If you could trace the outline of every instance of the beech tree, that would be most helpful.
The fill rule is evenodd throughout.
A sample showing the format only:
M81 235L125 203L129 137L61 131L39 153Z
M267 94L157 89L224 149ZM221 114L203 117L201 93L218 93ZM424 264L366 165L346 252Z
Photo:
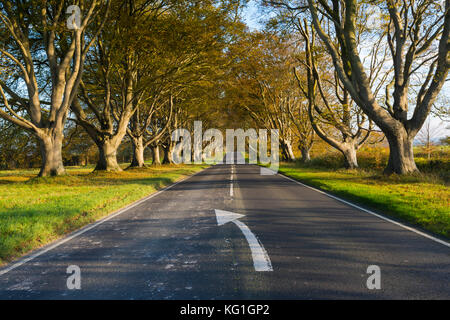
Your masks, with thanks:
M95 170L118 171L122 170L117 161L117 151L126 134L130 120L141 104L145 103L148 97L148 90L147 85L154 77L149 58L152 52L152 30L153 20L165 11L167 5L163 2L133 1L119 1L114 4L108 28L102 31L95 44L95 48L87 58L87 65L78 97L72 105L72 110L76 116L75 121L83 127L98 147L99 156Z
M413 148L413 139L421 128L430 112L438 94L447 78L449 67L450 0L441 1L425 0L402 1L398 0L372 1L344 0L307 0L314 27L332 58L337 75L352 98L386 135L390 149L389 159L385 172L390 173L404 174L418 171L414 161ZM367 68L363 61L361 51L357 41L361 34L356 23L358 11L361 6L376 6L380 11L378 31L372 35L383 38L389 49L394 76L390 85L386 85L384 104L380 101L370 84ZM332 25L338 40L337 44L325 30L327 24ZM419 86L418 93L411 97L412 85ZM410 100L414 100L414 107L411 108Z
M205 104L210 105L215 102L199 88L206 88L215 84L220 78L226 63L224 56L224 50L233 36L234 26L238 23L231 17L233 10L238 4L226 1L215 3L211 1L205 1L199 2L194 5L184 5L178 1L152 22L151 34L146 37L146 41L151 43L147 49L152 53L147 58L146 70L151 70L152 79L146 81L145 92L142 101L137 107L136 113L132 116L127 132L133 144L134 152L132 166L143 166L143 150L150 146L153 156L153 164L160 164L160 148L164 150L164 163L170 163L172 143L168 129L174 129L181 124L182 109L187 107L185 101L189 96L191 104L187 112L194 122L196 112Z
M313 30L306 19L294 23L303 39L304 47L304 56L298 57L299 63L307 76L300 77L295 67L294 70L295 76L302 92L308 101L308 111L309 119L314 130L320 138L343 154L346 168L352 169L358 167L357 151L368 139L373 127L372 121L368 120L364 113L352 100L348 92L342 84L335 72L330 72L328 66L330 60L323 56L320 45L316 45L316 38ZM376 64L377 59L372 59L371 74L379 74L379 68L384 60ZM384 73L383 79L378 79L378 87L382 84L388 73ZM372 50L376 56L379 47L374 45Z
M8 71L0 74L0 117L32 133L39 141L42 163L39 176L60 175L65 173L62 156L63 132L70 106L75 98L81 78L86 55L102 28L106 19L110 1L94 0L90 1L84 0L78 1L80 14L71 25L74 29L68 29L67 25L68 15L73 13L67 1L19 1L2 1L0 5L0 59ZM95 31L87 33L88 28L95 22Z
M158 96L154 97L152 102L145 108L143 103L137 109L132 118L127 129L127 133L133 145L133 158L130 167L144 167L144 150L150 146L152 151L154 165L160 164L159 149L159 141L166 132L170 126L173 110L173 97L171 94L168 99L161 98Z
M240 61L235 67L235 79L230 82L230 94L234 95L234 103L239 107L247 111L246 116L251 117L258 127L269 129L278 129L282 156L285 161L292 161L296 160L294 152L294 141L298 139L303 160L308 161L314 135L308 120L304 123L306 112L304 101L293 77L292 70L294 63L295 48L290 39L278 37L275 33L256 33L250 36L248 40L241 42L246 52L242 54Z
M297 103L296 108L292 108L288 109L289 116L296 129L293 134L297 137L298 144L298 148L301 153L301 157L302 162L309 162L311 159L310 152L312 148L314 142L315 136L315 132L313 128L309 119L309 115L308 104L303 99Z

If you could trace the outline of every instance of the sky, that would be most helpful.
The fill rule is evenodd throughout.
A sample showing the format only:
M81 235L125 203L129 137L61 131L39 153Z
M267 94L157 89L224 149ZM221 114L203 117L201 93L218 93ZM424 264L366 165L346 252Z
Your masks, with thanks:
M244 22L248 25L251 30L260 29L263 27L259 22L261 18L260 14L261 14L258 10L255 0L250 0L243 12Z
M257 0L250 0L245 8L244 7L243 14L244 22L249 26L250 30L257 30L263 28L263 24L259 23L264 19L267 18L267 14L262 13L257 6ZM437 134L436 140L450 135L450 122L444 122L438 118L430 115L431 122L431 126ZM445 84L443 89L450 95L450 84Z

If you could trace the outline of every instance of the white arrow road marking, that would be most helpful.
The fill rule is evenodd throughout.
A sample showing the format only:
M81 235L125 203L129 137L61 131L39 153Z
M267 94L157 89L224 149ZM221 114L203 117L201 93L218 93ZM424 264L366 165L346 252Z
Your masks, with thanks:
M216 218L219 226L223 225L229 222L232 222L239 227L242 232L246 238L248 242L252 255L255 271L273 271L270 259L266 251L261 243L257 238L245 224L237 219L244 217L244 215L222 210L215 209Z

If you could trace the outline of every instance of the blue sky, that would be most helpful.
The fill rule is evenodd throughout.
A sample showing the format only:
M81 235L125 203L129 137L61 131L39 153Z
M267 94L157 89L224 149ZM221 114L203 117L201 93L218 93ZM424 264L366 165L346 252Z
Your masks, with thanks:
M250 29L259 29L263 26L258 22L261 18L255 0L250 0L243 12L244 19L245 23L249 26Z

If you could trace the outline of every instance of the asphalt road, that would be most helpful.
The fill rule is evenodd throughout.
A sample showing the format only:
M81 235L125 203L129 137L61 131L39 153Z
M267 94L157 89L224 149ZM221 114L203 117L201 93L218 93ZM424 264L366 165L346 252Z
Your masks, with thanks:
M251 165L216 165L205 170L50 250L28 261L0 276L0 299L450 299L450 248L396 225L342 203L316 191L291 181L280 175L261 176L259 167ZM256 272L249 244L237 224L229 223L218 226L214 209L225 210L245 215L240 219L258 239L270 259L274 271ZM79 266L81 273L81 289L68 290L66 269L71 265ZM367 289L368 265L378 265L381 271L381 289Z

